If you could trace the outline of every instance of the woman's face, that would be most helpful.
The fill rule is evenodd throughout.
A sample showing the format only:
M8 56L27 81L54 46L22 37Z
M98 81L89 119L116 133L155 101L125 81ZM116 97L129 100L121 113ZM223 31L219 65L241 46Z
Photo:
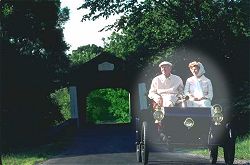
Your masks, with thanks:
M196 65L190 68L191 72L195 75L198 75L200 67L199 69L199 66Z

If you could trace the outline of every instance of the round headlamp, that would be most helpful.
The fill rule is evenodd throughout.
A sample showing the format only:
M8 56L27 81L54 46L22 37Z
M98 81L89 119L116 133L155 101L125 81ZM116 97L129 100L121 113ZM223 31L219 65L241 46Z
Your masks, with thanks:
M218 104L216 104L212 106L212 109L213 113L221 113L222 111L222 107Z
M223 120L223 114L220 112L216 113L214 113L212 117L215 124L216 125L220 125L220 124Z
M161 121L164 117L164 115L162 111L160 110L156 110L153 114L154 119L158 121Z
M194 126L194 122L192 118L186 118L184 122L184 125L189 129Z

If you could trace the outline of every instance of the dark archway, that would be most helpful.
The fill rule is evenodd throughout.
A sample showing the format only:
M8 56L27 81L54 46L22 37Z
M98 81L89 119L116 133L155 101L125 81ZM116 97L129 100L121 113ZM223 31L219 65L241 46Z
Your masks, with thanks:
M134 76L130 74L130 69L128 68L125 61L109 53L103 52L93 59L87 62L72 69L70 76L70 86L75 86L77 90L77 101L79 121L80 126L86 123L86 109L87 105L86 99L90 92L97 89L104 88L121 88L127 90L130 94L130 105L132 118L132 122L138 108L137 100L138 96L138 91Z

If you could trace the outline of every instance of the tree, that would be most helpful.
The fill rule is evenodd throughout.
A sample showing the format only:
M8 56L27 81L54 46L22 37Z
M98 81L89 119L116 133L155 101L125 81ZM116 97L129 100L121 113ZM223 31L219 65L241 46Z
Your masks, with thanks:
M230 78L232 72L236 78L238 83L239 75L239 71L243 76L239 78L246 81L245 71L248 71L249 51L247 44L249 41L249 9L249 2L245 0L234 1L212 0L207 0L203 1L197 0L188 0L184 1L180 0L158 1L154 0L136 1L105 1L103 2L91 0L86 2L78 9L89 9L89 13L83 15L83 20L94 20L100 17L108 17L113 14L120 14L121 16L114 24L105 28L114 28L120 32L110 36L110 41L106 43L105 49L117 54L122 57L127 59L131 64L143 67L149 63L158 63L163 57L173 61L180 60L175 58L174 54L177 48L197 48L205 52L221 66L223 65L223 69L229 74ZM233 66L236 66L243 62L245 66L240 70L235 71ZM186 59L186 56L181 59ZM184 66L182 61L181 66Z
M222 30L226 26L237 35L249 35L249 30L247 27L247 19L249 15L249 11L247 9L249 6L249 2L245 0L237 1L210 1L190 0L186 1L172 0L166 2L153 0L147 0L139 2L135 1L105 1L103 2L92 0L86 2L78 9L89 9L89 13L83 15L83 20L87 19L92 20L98 19L100 17L108 17L114 14L121 14L122 16L110 27L116 28L116 30L125 30L133 28L137 28L137 35L144 31L150 30L167 41L172 38L165 35L159 35L159 31L170 28L168 34L171 36L176 33L180 33L180 31L173 30L179 26L184 26L186 33L184 36L202 33L206 36L209 31L216 32L216 29ZM147 35L143 38L138 37L138 40L144 39L146 40L151 38ZM181 40L173 41L175 43L186 39L182 35ZM155 47L157 43L154 44L154 39L153 44ZM162 39L158 41L163 41Z
M62 82L63 76L67 70L68 62L65 52L68 48L64 40L62 31L64 22L68 20L68 9L60 9L60 0L52 1L12 1L2 0L0 9L1 15L1 73L1 109L4 109L6 113L3 114L3 136L4 145L9 146L24 143L36 143L45 130L61 117L57 114L57 108L52 104L48 98L51 91L59 86L54 82ZM37 137L32 136L37 134Z
M250 30L249 26L250 6L250 2L246 0L229 1L219 0L176 0L160 1L156 0L132 1L100 1L90 0L84 2L80 9L89 9L89 12L83 16L83 20L94 20L100 17L108 17L114 14L120 14L121 16L114 24L106 27L106 29L113 28L118 31L111 36L104 49L117 54L119 56L125 58L131 66L136 66L135 70L142 69L150 63L151 68L164 59L172 61L175 65L175 71L183 77L189 75L185 66L192 60L198 60L206 62L208 57L222 70L222 75L226 77L224 81L230 85L231 93L233 97L240 97L242 93L242 89L240 88L245 81L249 82L250 68L249 70L250 53L249 44ZM151 70L143 72L146 80L157 73ZM217 94L220 94L220 88L226 84L216 83ZM208 76L215 80L217 75L212 73ZM209 57L199 56L199 53L204 53ZM249 118L249 111L242 116ZM196 55L192 54L196 51ZM243 89L248 91L248 88Z
M130 121L129 102L128 97L129 99L129 94L126 90L117 88L115 89L107 88L109 89L99 89L91 92L87 99L87 115L89 122L97 123L100 122L110 122L125 123L129 123Z
M94 58L100 53L103 51L103 48L93 44L92 45L88 45L82 46L77 48L77 50L73 50L72 54L69 55L69 58L71 62L71 65L77 65L82 64Z

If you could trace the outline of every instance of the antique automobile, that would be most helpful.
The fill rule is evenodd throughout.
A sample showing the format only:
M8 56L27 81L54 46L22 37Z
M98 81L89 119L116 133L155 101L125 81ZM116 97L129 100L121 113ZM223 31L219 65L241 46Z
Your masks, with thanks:
M205 148L209 150L210 162L212 164L216 164L218 155L218 147L222 147L224 152L224 159L226 164L233 164L235 152L235 135L229 120L227 120L226 110L223 110L221 105L216 104L211 107L186 107L185 102L188 98L183 96L175 107L159 107L151 104L150 108L141 112L136 119L136 153L137 161L147 165L149 157L149 151L157 145L161 145L166 146L166 149L171 152L177 147L184 147Z

